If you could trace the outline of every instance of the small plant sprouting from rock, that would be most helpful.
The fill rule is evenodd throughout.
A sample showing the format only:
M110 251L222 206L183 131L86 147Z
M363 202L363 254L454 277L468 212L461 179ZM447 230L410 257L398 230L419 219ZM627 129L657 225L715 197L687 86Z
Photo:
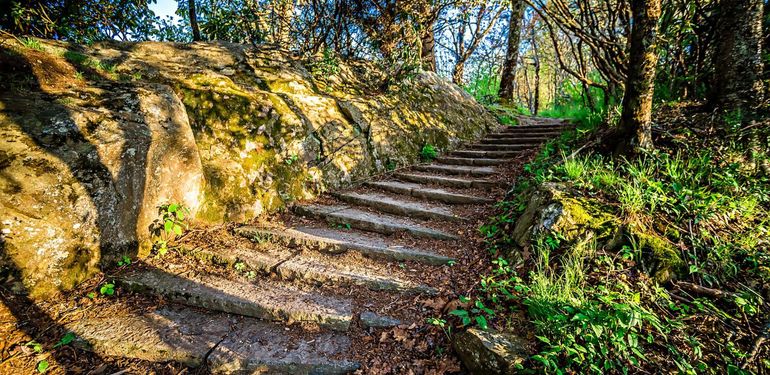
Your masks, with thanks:
M110 296L114 295L115 291L115 287L114 283L104 283L99 289L100 294L104 296Z
M434 146L430 144L426 144L422 149L420 153L421 158L425 161L432 161L438 157L438 151Z
M132 262L131 258L129 256L125 255L117 262L118 267L122 267L130 265Z
M160 256L165 255L168 251L168 246L169 242L178 236L181 236L188 227L187 217L190 211L182 205L173 203L161 205L158 210L159 216L150 227L151 233L154 239L153 250Z

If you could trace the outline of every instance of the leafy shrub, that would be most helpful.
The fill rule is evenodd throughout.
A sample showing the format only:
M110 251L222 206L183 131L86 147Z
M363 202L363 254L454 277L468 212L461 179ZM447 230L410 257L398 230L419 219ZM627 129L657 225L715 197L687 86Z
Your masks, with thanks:
M159 255L165 255L168 250L168 243L177 236L181 236L188 226L187 218L190 210L179 204L165 204L158 207L159 218L154 221L150 228L152 236L155 240L153 246L153 250Z
M431 161L437 158L438 156L438 151L434 146L430 144L426 144L422 149L420 153L421 158L425 161Z

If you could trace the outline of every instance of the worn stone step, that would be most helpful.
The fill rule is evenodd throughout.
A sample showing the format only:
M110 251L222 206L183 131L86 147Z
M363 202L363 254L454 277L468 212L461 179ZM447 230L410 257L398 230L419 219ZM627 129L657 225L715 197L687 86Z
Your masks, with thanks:
M506 159L476 158L466 158L447 156L436 158L437 162L444 164L455 165L478 166L494 166L504 164L510 161Z
M474 150L457 150L450 153L454 156L466 158L479 158L502 159L507 159L514 158L522 153L519 151L496 151Z
M153 362L175 361L191 367L206 367L208 372L216 374L291 373L304 374L346 374L355 371L360 367L358 363L343 359L331 359L349 352L351 343L348 337L337 333L324 333L310 339L285 331L282 326L252 318L241 318L223 313L202 312L191 308L170 305L151 311L132 311L126 308L116 315L112 309L92 310L96 315L75 320L65 327L77 336L76 345L104 356L138 359Z
M347 192L334 194L338 199L351 204L365 206L384 212L402 216L420 219L433 219L438 220L461 221L464 219L456 215L450 210L444 207L398 199L389 196L384 194L368 193Z
M507 129L517 129L538 130L543 130L566 129L573 129L576 125L562 122L558 123L544 124L518 125L505 128Z
M491 176L499 173L492 167L458 166L454 165L432 164L427 165L419 165L414 167L415 170L424 172L437 173L456 175L485 176Z
M354 228L377 233L390 234L401 232L406 232L416 237L431 238L447 240L457 239L456 236L440 231L420 225L412 221L387 215L376 214L360 210L346 206L298 205L294 207L295 212L305 216L314 217L323 219L333 225L348 225Z
M480 140L481 143L486 144L492 144L515 145L536 145L544 143L550 139L548 138L543 138L521 137L512 137L510 138L485 138Z
M485 144L478 143L466 145L467 147L473 150L490 151L507 151L512 152L519 151L523 151L540 147L540 144L517 144L513 145L491 144Z
M428 286L401 279L385 273L379 268L375 269L352 264L336 262L321 258L304 256L297 256L282 263L277 269L278 274L285 279L300 279L307 282L311 281L321 284L340 284L361 286L373 290L379 290L426 294L432 295L436 294L436 290Z
M452 204L484 204L494 202L491 199L463 194L456 193L441 189L431 188L421 184L431 184L454 187L465 188L490 188L494 183L489 181L468 179L441 177L436 176L405 173L398 173L394 176L402 180L416 182L420 184L399 182L397 181L386 181L368 182L367 185L397 194L402 194L418 198Z
M485 138L494 139L501 138L505 139L510 138L521 138L544 139L549 139L556 138L563 133L559 131L533 132L510 132L491 133L487 134Z
M453 259L427 251L401 246L390 245L381 239L372 236L335 229L310 227L278 228L264 228L252 226L246 226L235 229L236 233L245 237L259 241L268 241L282 244L289 247L307 247L333 254L343 253L347 251L356 251L368 257L390 260L402 261L409 260L430 264L441 265L446 264Z
M307 293L291 286L259 281L252 283L226 279L211 275L202 277L190 275L180 276L158 269L137 270L120 276L118 280L122 286L135 292L157 294L171 301L197 307L268 320L295 322L309 322L334 330L343 331L347 330L352 319L351 301Z

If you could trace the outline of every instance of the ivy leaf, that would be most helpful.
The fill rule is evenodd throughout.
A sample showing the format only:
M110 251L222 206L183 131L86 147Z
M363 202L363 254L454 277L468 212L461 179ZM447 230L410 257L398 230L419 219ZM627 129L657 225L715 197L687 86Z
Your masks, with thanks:
M40 373L45 373L49 367L49 364L47 360L41 360L37 365L37 371Z
M485 317L480 315L475 317L476 322L481 329L486 331L488 328L488 323Z

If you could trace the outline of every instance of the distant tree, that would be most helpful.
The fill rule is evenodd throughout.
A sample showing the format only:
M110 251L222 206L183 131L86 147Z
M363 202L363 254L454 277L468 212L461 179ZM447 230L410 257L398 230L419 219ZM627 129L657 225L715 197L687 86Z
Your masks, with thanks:
M189 19L192 31L193 41L200 41L201 37L196 14L196 9L195 0L188 0Z
M763 95L762 72L762 44L763 0L722 0L719 7L717 50L715 57L715 88L713 98L713 103L728 110L739 108L751 109L757 106L762 100Z
M506 56L504 62L501 77L499 96L502 101L509 101L513 99L516 73L516 66L518 59L522 19L524 15L525 5L524 0L511 0L510 8L511 12L509 22Z
M657 23L661 13L660 0L631 0L632 22L627 79L625 85L625 92L622 104L622 113L620 123L621 137L618 148L619 151L629 151L629 146L636 150L652 149L651 122L652 104L654 88L654 81L658 57L656 49L657 29Z

